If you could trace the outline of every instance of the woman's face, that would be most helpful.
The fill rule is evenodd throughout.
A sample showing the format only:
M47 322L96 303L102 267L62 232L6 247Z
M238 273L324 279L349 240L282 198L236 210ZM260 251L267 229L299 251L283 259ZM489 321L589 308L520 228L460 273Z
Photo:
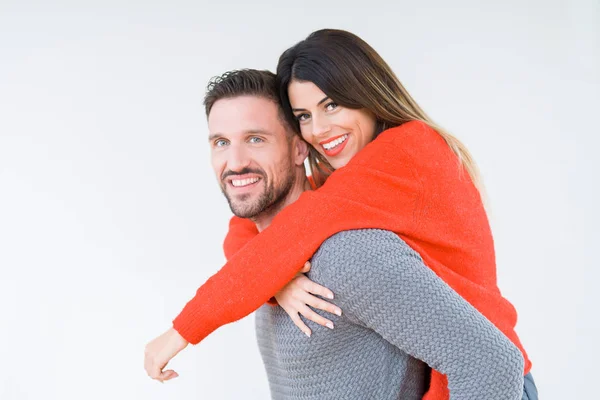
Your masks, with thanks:
M363 148L373 139L376 125L376 120L373 114L364 109L350 109L336 104L312 82L292 80L288 88L288 94L293 112L299 122L302 137L322 155L336 169L343 167Z

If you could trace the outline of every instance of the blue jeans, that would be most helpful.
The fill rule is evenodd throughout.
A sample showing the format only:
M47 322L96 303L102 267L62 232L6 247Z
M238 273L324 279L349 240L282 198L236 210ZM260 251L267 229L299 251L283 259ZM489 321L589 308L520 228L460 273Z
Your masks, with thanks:
M538 400L538 394L536 386L532 376L529 372L524 378L524 390L522 400Z

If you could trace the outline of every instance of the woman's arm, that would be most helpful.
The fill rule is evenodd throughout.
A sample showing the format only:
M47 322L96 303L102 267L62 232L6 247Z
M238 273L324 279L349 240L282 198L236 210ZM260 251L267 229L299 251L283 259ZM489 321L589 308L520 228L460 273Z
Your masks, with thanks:
M230 220L229 225L229 229L223 244L223 248L225 256L228 260L238 251L253 239L259 233L255 224L251 220L234 216Z
M371 229L342 232L329 239L312 259L319 274L313 274L314 279L328 285L336 292L336 303L344 309L346 317L377 332L389 342L412 356L425 362L434 369L447 375L451 399L521 400L523 385L524 360L521 352L507 337L424 264L419 254L392 232Z
M258 235L231 257L225 266L202 285L173 322L174 328L188 341L195 344L219 327L249 315L267 301L290 281L325 240L332 235L345 230L363 228L378 228L399 232L412 232L415 227L415 220L420 202L420 182L413 168L396 141L387 140L383 134L352 159L349 164L333 173L323 187L315 191L303 193L297 201L284 209L274 218L270 226Z
M227 259L231 258L233 255L249 242L259 233L255 223L250 220L250 219L233 216L230 220L229 225L229 229L225 238L223 245L224 254ZM307 179L312 188L315 189L315 184L312 176L308 176Z
M334 295L329 289L312 281L304 275L312 268L310 262L306 262L302 270L273 297L267 303L274 306L278 305L282 307L301 331L310 337L312 333L311 329L301 320L300 315L316 323L333 329L333 322L312 310L318 309L340 316L342 311L336 306L318 297L333 299ZM256 226L252 221L234 216L230 219L229 230L223 244L225 254L228 259L259 233Z

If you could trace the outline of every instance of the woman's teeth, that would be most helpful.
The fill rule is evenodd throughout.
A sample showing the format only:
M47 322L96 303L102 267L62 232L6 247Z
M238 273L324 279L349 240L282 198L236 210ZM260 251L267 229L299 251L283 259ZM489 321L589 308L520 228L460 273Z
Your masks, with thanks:
M327 150L330 150L334 148L342 143L347 140L348 136L348 134L345 135L331 142L324 144L323 143L323 147Z
M240 187L249 185L254 183L258 181L260 179L256 177L257 178L252 178L240 180L233 179L231 182L234 187Z

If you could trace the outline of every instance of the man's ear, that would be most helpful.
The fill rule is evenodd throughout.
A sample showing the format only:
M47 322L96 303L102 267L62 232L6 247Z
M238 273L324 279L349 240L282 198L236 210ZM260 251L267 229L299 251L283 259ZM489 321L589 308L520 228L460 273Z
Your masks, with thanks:
M301 138L295 135L294 142L294 161L297 166L303 165L309 153L309 147L308 143Z

